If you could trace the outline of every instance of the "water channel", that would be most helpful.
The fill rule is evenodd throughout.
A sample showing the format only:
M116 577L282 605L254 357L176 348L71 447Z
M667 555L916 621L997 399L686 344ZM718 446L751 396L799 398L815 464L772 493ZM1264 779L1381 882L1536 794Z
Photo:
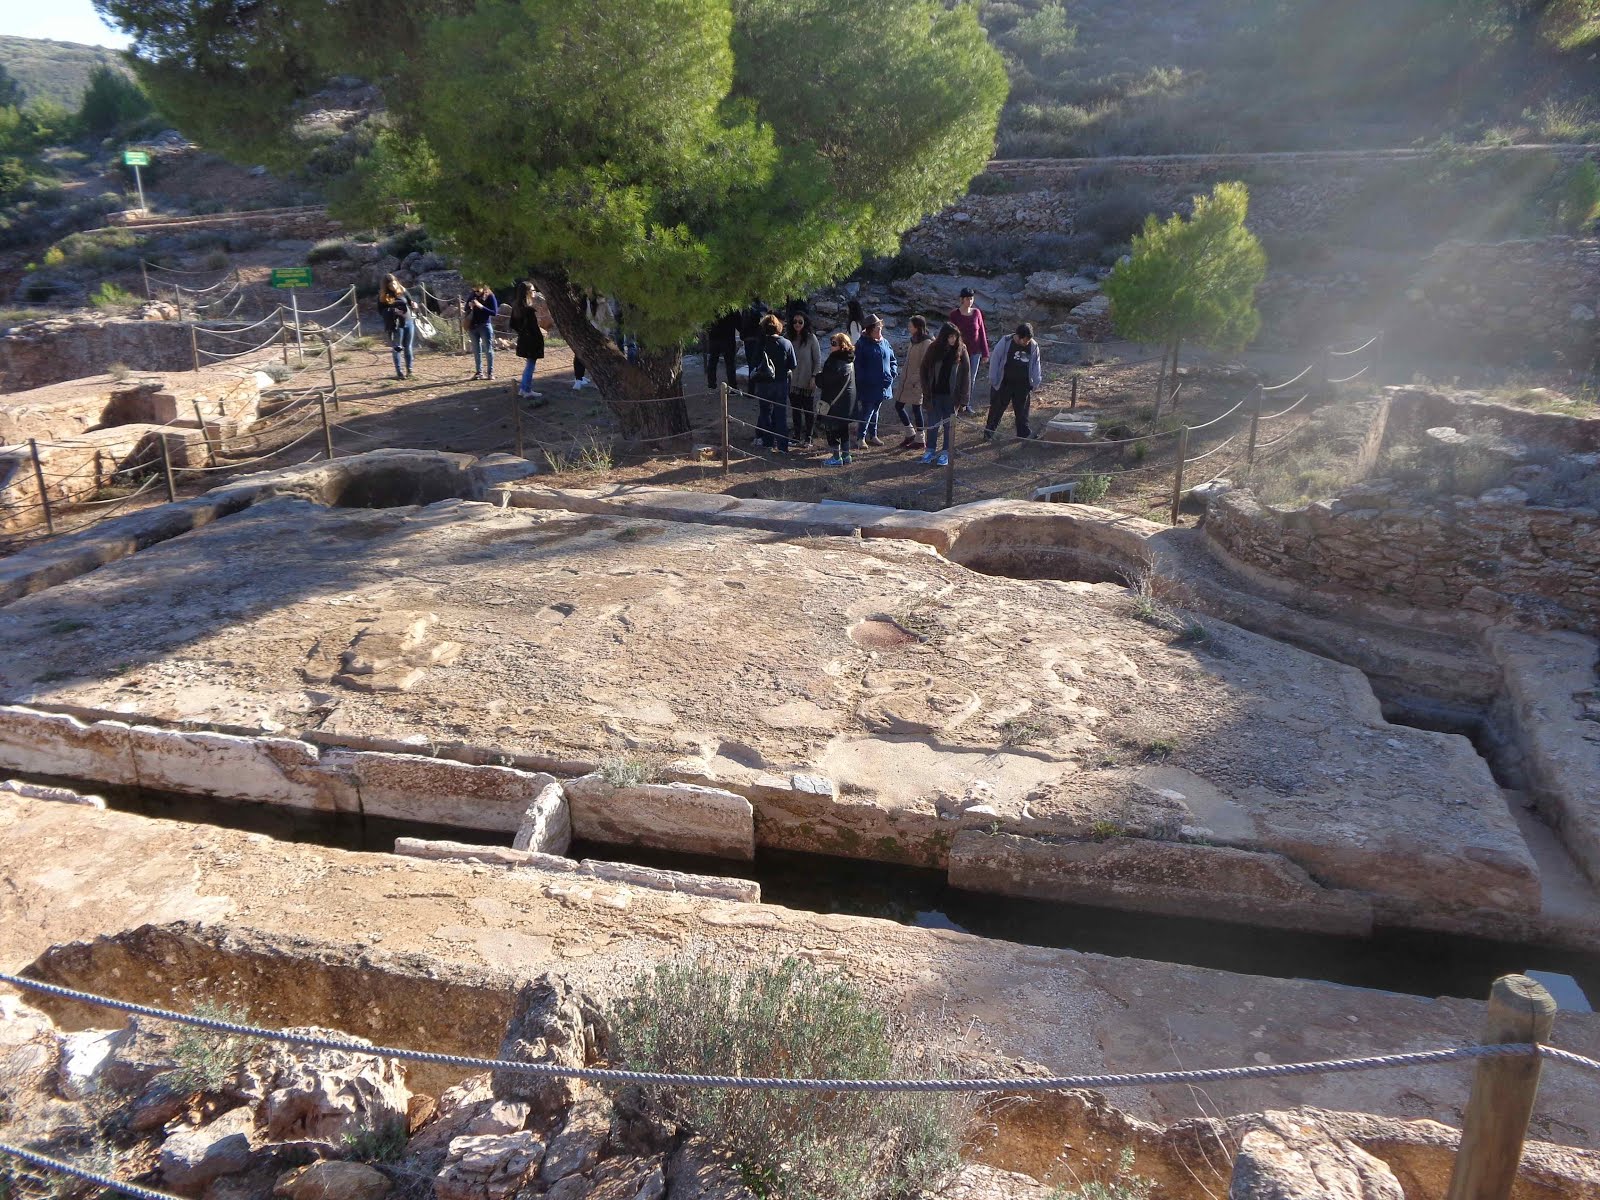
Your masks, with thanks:
M1542 946L1419 931L1384 929L1367 938L1295 933L1206 920L1121 912L1111 909L985 895L951 888L940 871L792 852L761 850L753 864L611 845L575 843L570 855L690 872L753 879L761 885L763 902L806 911L877 917L916 927L953 929L1010 942L1191 965L1253 975L1322 981L1423 996L1485 997L1495 976L1519 971L1539 978L1567 1011L1592 1011L1590 1000L1600 1000L1600 955ZM234 828L282 840L363 852L391 852L397 836L509 846L512 838L472 830L176 794L39 779L101 794L111 808L159 819Z

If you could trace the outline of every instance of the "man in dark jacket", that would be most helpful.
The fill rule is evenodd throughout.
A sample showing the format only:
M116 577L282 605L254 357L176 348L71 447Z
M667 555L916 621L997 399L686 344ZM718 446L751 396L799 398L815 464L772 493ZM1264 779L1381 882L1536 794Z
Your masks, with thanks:
M856 347L855 367L860 445L883 446L882 441L877 437L879 407L892 397L899 369L892 348L884 338L882 319L875 314L869 314L864 324L862 339Z
M993 349L990 361L991 398L983 440L987 442L992 439L1008 406L1013 410L1017 437L1024 440L1032 437L1029 422L1031 395L1042 383L1042 357L1030 323L1024 322L1017 326L1014 334L1003 337Z
M749 344L750 380L753 392L759 399L756 442L782 454L789 453L788 420L790 374L798 364L792 343L782 336L781 322L776 315L769 313L762 318L758 337Z
M741 331L741 314L734 309L718 317L704 332L704 362L708 389L715 389L717 385L717 369L719 361L724 364L726 379L731 388L737 386L736 363Z

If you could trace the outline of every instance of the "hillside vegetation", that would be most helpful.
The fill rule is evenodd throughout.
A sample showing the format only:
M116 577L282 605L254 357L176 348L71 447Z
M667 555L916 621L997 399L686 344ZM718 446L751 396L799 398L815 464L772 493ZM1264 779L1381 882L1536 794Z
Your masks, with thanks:
M1008 57L1013 87L999 137L999 157L1041 157L1327 148L1376 148L1440 142L1600 141L1600 105L1594 102L1600 71L1591 55L1600 32L1600 4L1590 0L1120 0L982 0L982 21Z
M47 100L71 110L79 107L93 71L97 66L109 66L121 72L128 73L119 54L107 48L64 42L0 35L0 65L20 86L25 101Z

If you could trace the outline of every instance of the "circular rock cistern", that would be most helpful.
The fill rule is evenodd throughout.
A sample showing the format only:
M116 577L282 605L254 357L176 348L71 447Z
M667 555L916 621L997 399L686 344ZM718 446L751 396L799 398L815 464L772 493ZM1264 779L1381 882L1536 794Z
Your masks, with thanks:
M960 527L944 556L972 570L992 576L1029 580L1046 579L1126 585L1150 572L1149 558L1131 535L1117 535L1098 522L1080 519L1069 513L1020 514L1006 513L972 521Z

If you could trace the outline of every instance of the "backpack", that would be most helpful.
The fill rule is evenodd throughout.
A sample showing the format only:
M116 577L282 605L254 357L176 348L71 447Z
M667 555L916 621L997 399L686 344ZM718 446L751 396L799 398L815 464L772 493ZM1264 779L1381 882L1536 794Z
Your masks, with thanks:
M758 342L753 344L750 378L752 382L771 382L777 380L777 369L772 353L771 345L772 339L764 337Z

